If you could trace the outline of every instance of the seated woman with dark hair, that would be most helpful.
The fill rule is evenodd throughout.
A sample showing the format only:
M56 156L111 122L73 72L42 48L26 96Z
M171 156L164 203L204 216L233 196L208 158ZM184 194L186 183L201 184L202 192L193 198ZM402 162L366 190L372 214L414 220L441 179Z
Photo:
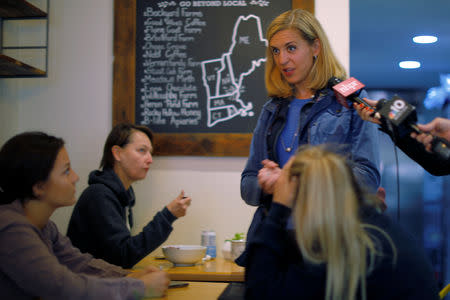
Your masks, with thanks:
M133 273L99 259L95 259L89 254L83 254L73 246L68 238L60 234L56 226L50 219L54 211L60 207L69 206L75 203L75 184L79 178L71 167L69 157L62 139L38 132L28 132L14 136L3 145L0 152L0 294L2 299L34 299L38 297L48 300L59 299L138 299L143 296L162 295L168 287L169 280L168 274L151 267L140 272Z
M172 231L172 223L177 219L185 215L191 201L191 197L186 197L183 190L172 201L153 217L140 233L132 235L130 230L133 226L132 210L136 200L132 185L135 181L144 180L152 162L153 142L153 134L148 127L125 123L120 123L113 128L107 137L100 166L103 170L95 170L90 173L88 181L89 185L83 192L74 208L69 225L67 235L75 246L83 252L87 252L110 263L126 268L130 268L162 244L168 237Z
M309 147L293 156L284 167L279 178L275 184L273 202L268 215L257 229L255 237L250 243L245 282L247 299L344 299L348 300L361 299L439 299L438 290L431 267L423 251L412 238L387 216L378 212L376 208L377 200L363 194L349 165L343 157L319 147ZM291 236L286 229L286 223L292 211L294 221L295 233Z

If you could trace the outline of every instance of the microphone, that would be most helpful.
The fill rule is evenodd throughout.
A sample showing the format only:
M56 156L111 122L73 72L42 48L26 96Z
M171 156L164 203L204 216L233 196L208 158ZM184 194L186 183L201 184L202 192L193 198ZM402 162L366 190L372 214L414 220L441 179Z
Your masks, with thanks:
M346 108L351 108L347 100L361 104L373 109L369 104L359 97L361 90L365 85L363 84L353 77L351 77L343 81L340 79L335 77L331 77L328 82L328 87L333 89L335 93L338 102Z
M383 123L384 127L388 128L390 132L394 133L396 138L402 138L407 135L412 131L414 131L419 134L420 132L419 128L415 124L417 121L417 116L416 112L415 107L411 105L407 102L395 95L391 100L381 99L377 102L376 107L376 111L378 112L380 121Z
M418 134L424 133L417 127L417 116L415 107L397 96L394 96L391 100L381 99L377 102L376 111L379 115L384 128L396 138L402 138L414 131ZM442 160L450 160L450 145L446 140L434 135L431 144L432 151L438 155Z
M394 142L398 139L409 135L413 131L419 134L423 132L417 126L417 116L415 107L397 96L395 96L390 100L382 99L378 101L376 107L373 107L359 97L361 90L365 85L352 77L344 81L332 76L328 82L328 87L332 88L335 92L338 102L345 107L350 108L348 101L361 104L376 111L370 116L380 119L383 129L393 138ZM442 159L447 161L450 157L450 144L445 140L439 137L433 136L432 144L432 150Z

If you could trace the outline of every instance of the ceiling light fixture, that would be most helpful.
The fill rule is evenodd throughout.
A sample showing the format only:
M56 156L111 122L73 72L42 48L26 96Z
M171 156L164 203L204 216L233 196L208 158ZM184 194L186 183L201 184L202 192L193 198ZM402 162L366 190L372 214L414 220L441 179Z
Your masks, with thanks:
M399 64L400 68L407 69L414 69L419 68L421 67L421 63L417 61L401 61Z
M415 43L424 44L434 43L437 42L438 38L436 36L426 35L420 35L422 36L417 36L413 37L413 40Z

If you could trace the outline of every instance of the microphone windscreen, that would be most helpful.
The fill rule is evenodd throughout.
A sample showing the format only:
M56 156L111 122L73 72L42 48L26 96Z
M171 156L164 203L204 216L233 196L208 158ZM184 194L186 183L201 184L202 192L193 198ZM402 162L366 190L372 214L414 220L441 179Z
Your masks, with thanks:
M342 80L338 78L334 77L331 77L328 82L328 83L327 87L330 88L334 88L332 87L340 83L341 81L342 83Z
M387 100L383 98L384 99L380 99L377 103L376 106L376 110L378 111L382 109L383 107L387 102Z

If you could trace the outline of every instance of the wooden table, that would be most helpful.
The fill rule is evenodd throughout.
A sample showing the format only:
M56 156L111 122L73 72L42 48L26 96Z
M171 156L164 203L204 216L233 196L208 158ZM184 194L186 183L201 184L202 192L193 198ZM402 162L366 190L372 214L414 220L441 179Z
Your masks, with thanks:
M157 298L150 298L153 299L176 300L181 299L185 300L188 299L211 300L216 300L226 287L229 283L209 282L189 282L189 285L187 287L175 288L168 289L166 293L165 297Z
M158 266L165 271L168 272L171 280L190 281L226 282L244 282L244 268L239 266L232 261L229 261L222 258L216 258L209 261L198 263L194 266L182 267L176 267L170 262L164 259L157 259L153 256L147 256L134 266L132 270L138 270L150 265Z

